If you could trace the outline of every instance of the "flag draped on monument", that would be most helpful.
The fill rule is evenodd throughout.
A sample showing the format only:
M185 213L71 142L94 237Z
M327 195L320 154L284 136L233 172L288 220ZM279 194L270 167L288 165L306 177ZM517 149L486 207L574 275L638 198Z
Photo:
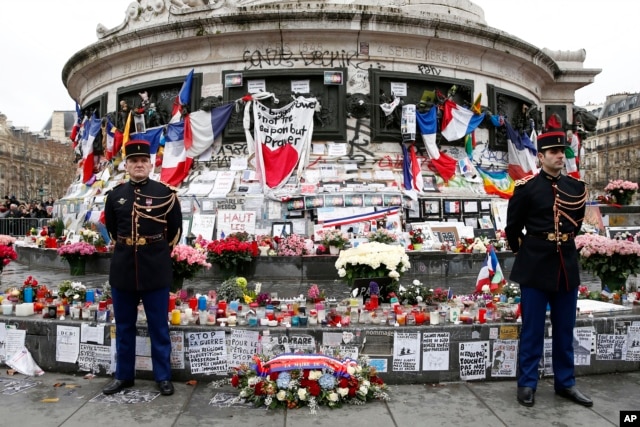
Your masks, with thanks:
M294 101L279 109L271 109L255 99L253 101L255 150L257 162L257 172L263 185L273 190L282 187L297 167L297 174L299 179L308 160L313 128L313 118L317 102L315 98L298 97Z

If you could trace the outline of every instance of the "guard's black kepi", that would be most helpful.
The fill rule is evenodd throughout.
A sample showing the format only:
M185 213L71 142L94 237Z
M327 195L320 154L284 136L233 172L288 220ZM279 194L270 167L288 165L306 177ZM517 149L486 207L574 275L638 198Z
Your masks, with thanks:
M143 140L130 140L125 146L125 151L126 155L125 159L134 156L145 156L150 157L150 142Z
M538 151L542 151L547 149L556 147L567 148L566 138L566 134L561 131L554 131L541 134L537 138L537 147Z

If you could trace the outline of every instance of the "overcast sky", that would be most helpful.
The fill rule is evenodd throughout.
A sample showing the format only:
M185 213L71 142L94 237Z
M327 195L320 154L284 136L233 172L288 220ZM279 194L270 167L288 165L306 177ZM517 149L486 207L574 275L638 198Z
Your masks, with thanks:
M95 30L98 22L110 29L123 22L126 8L132 0L4 0L2 4L2 18L0 26L0 38L3 42L2 57L0 64L0 109L16 127L28 126L32 132L40 131L55 110L74 110L75 104L62 84L61 75L63 66L74 53L97 41ZM524 1L502 0L475 0L474 3L483 8L488 25L509 33L539 48L547 47L553 50L575 50L583 48L587 51L585 68L603 69L591 85L576 92L576 104L603 103L607 95L622 92L640 92L639 53L637 32L640 3L636 0L611 0L607 2L592 0L544 0Z

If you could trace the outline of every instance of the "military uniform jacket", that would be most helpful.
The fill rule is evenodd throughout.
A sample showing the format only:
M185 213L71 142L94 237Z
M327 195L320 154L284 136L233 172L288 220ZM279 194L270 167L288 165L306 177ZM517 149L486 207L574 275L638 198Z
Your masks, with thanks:
M105 217L106 227L115 244L110 267L109 280L111 286L124 290L152 290L169 287L172 281L172 269L171 250L180 238L182 222L182 215L179 202L174 190L162 183L148 179L139 183L130 181L116 186L107 196L105 207Z
M569 290L580 285L578 252L575 245L574 237L580 230L584 216L587 195L585 183L569 176L553 177L542 170L537 176L517 182L513 195L508 204L507 223L505 230L508 242L512 251L517 254L509 278L523 286L549 291L558 290L560 286ZM567 239L547 240L548 233L564 234Z

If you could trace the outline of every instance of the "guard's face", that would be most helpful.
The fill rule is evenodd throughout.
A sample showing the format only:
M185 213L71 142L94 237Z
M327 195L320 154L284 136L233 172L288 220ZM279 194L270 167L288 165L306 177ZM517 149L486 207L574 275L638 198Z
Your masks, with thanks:
M561 172L564 166L565 160L565 152L564 148L557 147L553 147L538 153L538 157L540 161L542 169L546 172L552 175L556 175Z
M149 157L145 156L135 156L127 158L125 166L127 172L132 180L137 181L141 181L149 177L152 167L151 162Z

